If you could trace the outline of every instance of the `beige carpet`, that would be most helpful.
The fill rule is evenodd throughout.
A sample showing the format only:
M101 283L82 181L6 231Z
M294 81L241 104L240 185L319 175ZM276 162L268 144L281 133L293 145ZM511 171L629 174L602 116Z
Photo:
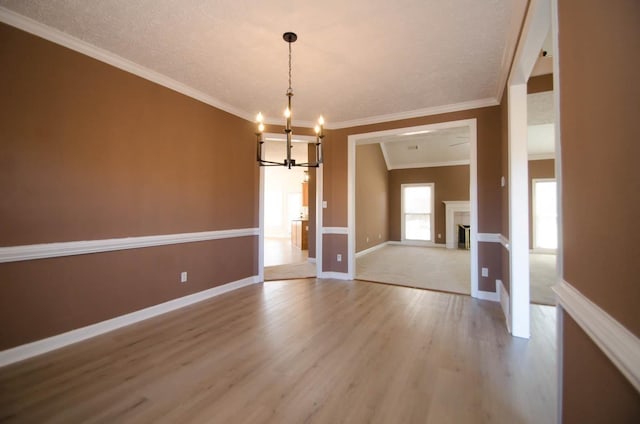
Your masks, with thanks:
M556 306L556 299L551 287L555 284L556 278L556 261L557 255L553 254L534 253L530 253L530 299L531 303L535 303Z
M470 256L469 251L464 250L427 247L389 245L356 259L356 278L364 280L464 294L470 294Z
M316 264L305 262L300 262L298 263L288 264L265 267L265 281L283 280L288 279L316 277Z

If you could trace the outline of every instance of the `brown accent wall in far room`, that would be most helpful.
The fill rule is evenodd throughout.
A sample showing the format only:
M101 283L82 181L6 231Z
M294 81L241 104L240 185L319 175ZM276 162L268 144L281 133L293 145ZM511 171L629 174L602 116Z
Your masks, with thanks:
M401 230L401 185L416 183L434 183L435 196L434 201L434 211L435 225L434 234L436 243L442 244L446 243L445 208L443 201L469 201L469 183L470 179L469 170L469 165L458 165L454 166L402 169L389 170L389 240L401 241L402 237Z
M258 226L259 172L256 163L252 123L81 54L0 23L0 193L0 246L9 246L233 229L250 229ZM0 350L53 335L257 274L257 238L247 237L0 264L0 322ZM188 271L188 282L179 283L181 271Z
M532 160L528 161L529 185L529 237L530 249L533 249L533 207L534 209L532 193L533 195L533 179L550 178L555 178L555 159L549 159L547 160Z
M379 144L356 145L356 253L388 241L388 225L389 221L388 208L389 184L387 167Z

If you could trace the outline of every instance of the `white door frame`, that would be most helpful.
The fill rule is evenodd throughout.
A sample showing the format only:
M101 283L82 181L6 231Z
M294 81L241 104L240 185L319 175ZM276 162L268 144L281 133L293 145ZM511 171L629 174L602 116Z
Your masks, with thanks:
M529 6L507 84L508 106L508 151L509 225L510 298L510 310L508 326L512 334L517 337L530 338L529 225L527 129L527 83L551 24L551 7L550 0L531 0Z
M321 164L316 170L316 203L315 207L316 211L316 275L320 276L322 272L322 200L322 189L323 169ZM260 166L259 189L259 224L258 247L258 276L260 282L264 282L264 241L265 237L264 212L265 180L265 167ZM312 136L296 135L294 139L309 143L316 143L316 138ZM272 138L285 141L285 135L278 133L265 133L264 137Z
M471 247L471 264L470 269L471 297L479 297L478 286L478 242L477 238L478 226L477 181L477 119L470 119L444 122L411 127L406 127L374 132L349 135L348 140L348 259L348 279L355 279L355 224L356 208L355 201L356 189L355 185L356 175L356 146L363 144L375 144L379 142L371 139L383 136L402 134L406 132L447 129L465 126L469 128L470 158L470 189Z

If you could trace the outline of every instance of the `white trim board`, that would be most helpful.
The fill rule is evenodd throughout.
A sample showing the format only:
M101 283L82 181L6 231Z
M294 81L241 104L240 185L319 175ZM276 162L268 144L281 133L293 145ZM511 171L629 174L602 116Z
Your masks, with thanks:
M149 247L185 243L252 236L259 235L259 228L247 228L245 229L237 229L197 232L120 238L96 240L61 242L18 246L0 247L0 263L67 256Z
M569 314L639 392L640 392L640 339L621 324L614 318L590 300L570 284L562 279L552 288L557 295L560 306Z
M348 228L346 227L322 227L322 234L344 234L344 235L348 234Z
M500 296L498 282L500 280L496 280L496 292L490 292L486 291L478 290L478 295L475 297L482 300L484 300L496 302L500 302Z
M417 247L438 248L446 248L446 244L440 244L429 241L417 241L406 240L402 241L389 241L386 243L390 245L411 246Z
M326 272L322 272L319 278L328 279L347 280L351 280L348 273L337 272L329 271L324 271Z
M57 335L6 350L0 352L0 367L23 360L79 342L165 313L244 287L259 282L259 276L252 276L244 279L232 282L196 293L172 300L94 324L73 330Z
M355 256L357 258L361 257L380 249L386 246L391 242L387 241L374 246L356 253Z

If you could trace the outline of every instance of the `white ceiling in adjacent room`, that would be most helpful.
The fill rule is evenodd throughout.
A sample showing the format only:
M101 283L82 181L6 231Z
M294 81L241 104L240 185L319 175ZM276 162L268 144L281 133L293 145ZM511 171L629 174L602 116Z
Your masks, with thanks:
M531 159L540 158L550 158L554 156L555 152L555 123L553 97L553 91L535 93L527 95L528 129L528 154Z
M323 112L331 128L499 103L527 2L523 0L396 0L329 0L313 2L275 0L215 1L185 0L0 0L0 19L67 45L81 45L83 52L95 45L101 60L106 52L113 63L121 61L130 69L141 68L139 74L156 81L163 79L167 85L250 120L261 110L271 122L280 122L287 88L287 45L282 39L282 32L295 31L299 37L293 48L294 125L308 124Z

